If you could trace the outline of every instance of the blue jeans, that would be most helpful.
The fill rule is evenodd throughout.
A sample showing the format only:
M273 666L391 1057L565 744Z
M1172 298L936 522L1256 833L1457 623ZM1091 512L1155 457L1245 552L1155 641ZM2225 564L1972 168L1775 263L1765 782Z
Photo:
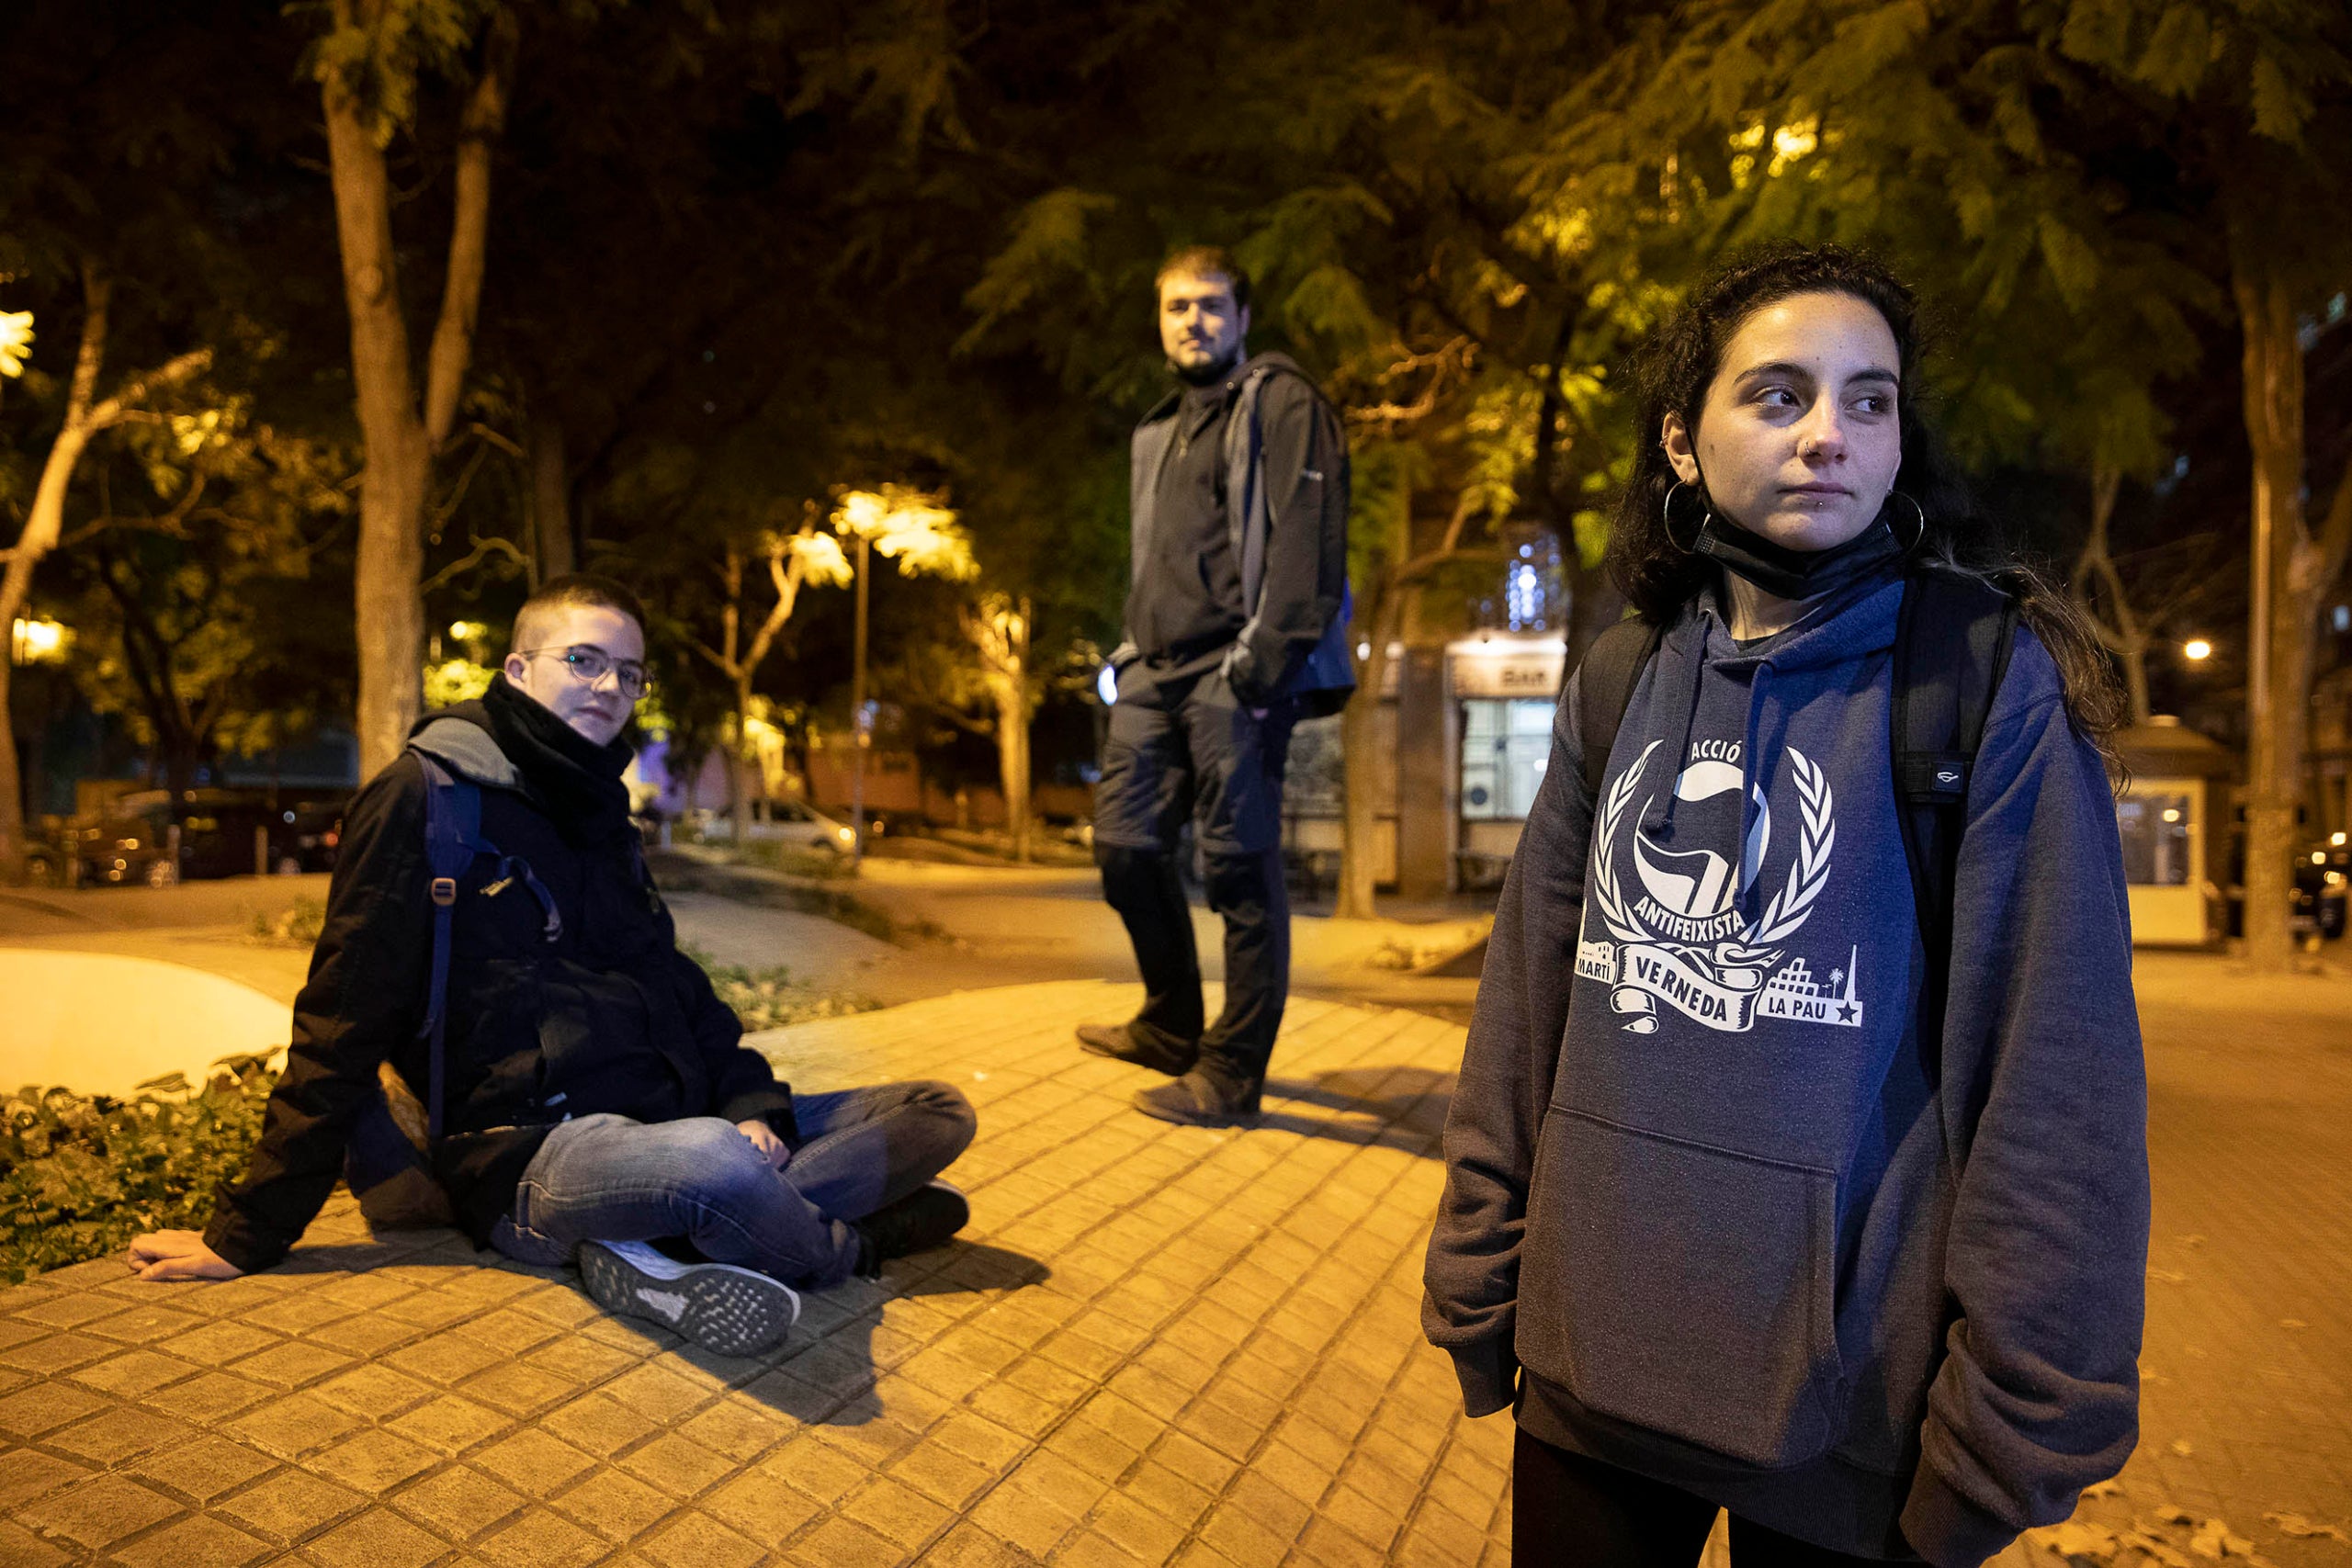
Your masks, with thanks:
M959 1090L944 1083L921 1081L794 1097L794 1110L803 1141L781 1170L773 1168L734 1124L712 1116L650 1124L604 1112L571 1120L553 1130L523 1174L511 1212L492 1231L492 1246L520 1261L547 1267L569 1262L581 1242L684 1239L708 1259L752 1268L796 1284L822 1289L845 1278L858 1262L858 1242L850 1224L921 1189L965 1150L978 1127L975 1113Z

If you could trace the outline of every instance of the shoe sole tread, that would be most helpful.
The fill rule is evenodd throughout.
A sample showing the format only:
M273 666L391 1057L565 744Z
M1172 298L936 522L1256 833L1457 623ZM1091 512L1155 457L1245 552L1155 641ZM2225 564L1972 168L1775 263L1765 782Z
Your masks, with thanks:
M788 1285L724 1264L690 1266L677 1279L661 1279L645 1273L611 1250L590 1243L582 1249L580 1264L589 1295L610 1312L657 1322L715 1353L741 1357L757 1354L782 1340L797 1320L800 1299Z

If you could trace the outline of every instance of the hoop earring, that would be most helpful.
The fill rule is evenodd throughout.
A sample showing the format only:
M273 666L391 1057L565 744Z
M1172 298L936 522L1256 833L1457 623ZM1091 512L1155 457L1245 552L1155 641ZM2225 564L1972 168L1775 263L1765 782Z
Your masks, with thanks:
M1670 487L1661 503L1661 520L1670 544L1686 554L1696 554L1698 540L1712 514L1711 507L1706 509L1699 525L1691 532L1690 543L1686 543L1677 536L1672 517L1672 503L1674 495L1686 487L1686 482L1678 479Z
M1923 506L1917 499L1899 491L1889 491L1889 501L1900 500L1908 503L1913 509L1916 521L1913 536L1907 542L1902 541L1899 533L1893 525L1889 525L1890 534L1896 536L1905 554L1917 549L1924 539L1926 522Z

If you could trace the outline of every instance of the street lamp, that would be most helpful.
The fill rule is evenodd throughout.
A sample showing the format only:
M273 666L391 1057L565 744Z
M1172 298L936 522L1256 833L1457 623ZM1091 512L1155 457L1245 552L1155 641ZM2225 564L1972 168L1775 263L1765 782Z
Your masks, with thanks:
M2190 661L2201 661L2211 657L2213 651L2211 642L2202 638L2192 638L2182 645L2182 655Z
M831 522L837 532L855 540L853 562L855 588L852 703L854 733L852 829L855 838L855 854L862 859L865 823L864 791L866 750L870 747L874 713L866 694L869 554L872 550L896 561L899 570L967 581L978 573L968 538L944 498L909 486L886 484L874 491L840 490Z
M72 637L71 630L54 620L18 618L12 621L11 660L17 665L61 662Z

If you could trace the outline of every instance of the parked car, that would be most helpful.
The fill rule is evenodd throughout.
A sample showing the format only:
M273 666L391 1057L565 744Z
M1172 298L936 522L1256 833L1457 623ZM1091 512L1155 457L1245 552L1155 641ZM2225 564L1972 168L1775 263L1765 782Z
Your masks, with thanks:
M2352 846L2333 840L2307 845L2295 854L2290 883L2290 930L2299 936L2315 933L2323 940L2335 940L2344 937L2352 901ZM2226 932L2233 937L2243 935L2243 885L2234 881L2226 890Z
M2352 890L2352 846L2337 843L2313 845L2297 856L2295 874L2295 917L2298 931L2306 929L2301 922L2307 919L2324 940L2341 939L2346 931L2348 895Z
M182 818L180 874L192 880L258 874L289 874L332 870L340 836L341 819L348 791L307 792L300 795L254 789L200 789L188 792Z
M178 816L178 853L172 854L174 815L168 791L137 791L119 797L105 813L74 818L27 853L28 874L37 885L122 885L171 886L185 878L215 878L266 872L281 874L332 871L339 844L342 817L348 791L321 791L271 800L268 791L203 789L188 792Z
M808 851L824 851L846 856L855 848L855 835L847 822L797 800L769 799L753 801L753 814L747 827L750 841ZM730 814L723 809L697 808L684 813L680 823L690 835L700 841L721 844L729 840L732 832ZM868 818L869 833L880 830L875 820Z
M179 865L171 853L168 813L158 807L126 807L120 805L107 812L66 818L53 833L33 845L27 854L27 874L35 886L143 885L157 887L172 886L179 880Z

